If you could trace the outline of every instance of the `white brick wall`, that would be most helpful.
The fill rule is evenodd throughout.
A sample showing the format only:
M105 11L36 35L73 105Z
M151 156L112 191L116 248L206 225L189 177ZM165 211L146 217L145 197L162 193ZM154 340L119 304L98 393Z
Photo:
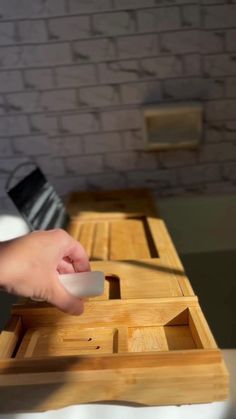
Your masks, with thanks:
M187 193L211 193L235 191L236 131L236 1L218 0L48 0L0 0L0 196L4 196L3 186L10 171L21 162L33 159L54 182L59 193L63 194L74 189L91 189L145 186L155 189L162 196ZM204 105L204 136L202 145L196 151L182 150L158 153L145 152L142 129L142 108L148 104L185 101L199 100Z

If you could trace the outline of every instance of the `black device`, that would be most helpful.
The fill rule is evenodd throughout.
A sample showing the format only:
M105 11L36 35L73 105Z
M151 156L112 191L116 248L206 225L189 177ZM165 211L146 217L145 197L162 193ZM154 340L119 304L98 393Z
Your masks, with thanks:
M21 180L13 187L7 190L9 196L29 226L31 230L47 230L57 228L61 228L66 229L70 219L63 202L53 187L46 178L40 169L37 167L35 169Z

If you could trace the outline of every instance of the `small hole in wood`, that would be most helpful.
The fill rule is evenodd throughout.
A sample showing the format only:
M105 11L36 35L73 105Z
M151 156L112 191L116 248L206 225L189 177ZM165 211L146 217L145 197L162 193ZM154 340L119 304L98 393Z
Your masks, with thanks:
M100 346L96 346L96 350L101 348L100 347Z
M89 339L88 337L88 341L92 341L92 340L91 336Z
M112 274L108 274L105 279L109 284L109 299L119 299L121 298L120 293L120 278L116 275Z

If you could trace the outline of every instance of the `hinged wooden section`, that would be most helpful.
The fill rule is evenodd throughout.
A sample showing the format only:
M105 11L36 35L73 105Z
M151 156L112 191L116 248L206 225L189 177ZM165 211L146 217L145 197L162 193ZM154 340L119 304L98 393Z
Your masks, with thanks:
M0 336L0 411L40 411L57 408L76 403L111 401L141 405L166 405L210 402L226 399L228 390L228 375L219 350L208 326L165 225L154 205L149 192L145 190L118 191L72 194L67 202L72 218L68 232L83 244L90 256L92 269L104 271L106 277L104 295L85 301L85 312L80 316L70 316L45 303L24 301L14 306L9 324Z

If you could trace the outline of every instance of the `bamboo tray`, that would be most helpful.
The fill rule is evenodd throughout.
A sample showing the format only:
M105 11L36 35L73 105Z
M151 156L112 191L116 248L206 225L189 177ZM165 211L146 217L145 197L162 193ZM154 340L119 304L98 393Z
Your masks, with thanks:
M119 191L121 192L74 194L70 197L68 205L72 215L72 221L68 231L82 242L91 256L93 269L104 271L106 276L105 292L102 296L86 301L83 315L76 317L67 315L44 303L23 302L13 307L12 315L7 326L0 336L0 411L41 411L78 403L99 402L115 402L142 405L167 405L212 402L227 398L228 388L228 374L222 357L209 328L163 221L155 209L151 198L146 191Z

